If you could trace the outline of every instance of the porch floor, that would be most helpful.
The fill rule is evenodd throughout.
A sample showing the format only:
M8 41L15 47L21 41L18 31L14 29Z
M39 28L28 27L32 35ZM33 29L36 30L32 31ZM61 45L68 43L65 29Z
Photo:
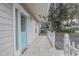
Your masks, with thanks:
M62 50L57 50L52 47L48 39L47 40L47 36L40 36L36 39L35 39L28 49L24 52L23 56L63 56L64 55L64 51Z

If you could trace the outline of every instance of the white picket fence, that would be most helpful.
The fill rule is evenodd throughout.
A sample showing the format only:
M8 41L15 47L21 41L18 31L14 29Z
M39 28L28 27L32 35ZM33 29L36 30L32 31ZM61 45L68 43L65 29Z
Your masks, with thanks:
M69 56L79 56L79 44L78 44L76 49L75 45L75 42L70 42L70 38L68 37L70 37L68 33L65 33L64 36L64 55ZM48 37L53 47L54 49L55 47L55 31L53 32L48 31L47 34Z
M75 47L75 42L70 42L69 36L70 38L69 34L65 33L64 36L64 54L67 56L78 56L79 54L79 44L78 44L76 49Z
M47 35L53 47L54 49L55 47L55 31L51 32L49 31L48 30Z

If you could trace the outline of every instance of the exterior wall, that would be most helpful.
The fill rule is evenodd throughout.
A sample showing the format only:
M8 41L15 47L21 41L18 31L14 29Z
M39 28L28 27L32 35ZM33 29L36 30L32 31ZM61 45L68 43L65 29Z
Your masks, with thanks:
M29 21L28 26L29 24L29 32L28 35L29 33L29 38L28 45L29 45L38 37L39 31L38 23L31 17L30 17L28 21Z
M0 4L0 55L6 55L4 56L9 55L13 55L14 53L12 52L14 52L13 48L14 50L14 43L13 45L14 41L13 30L13 4L8 4L4 3L6 4Z
M14 41L14 28L15 24L13 24L14 20L13 19L14 15L13 17L13 4L8 4L4 3L6 4L0 4L0 55L4 55L5 56L10 55L8 56L13 55L14 55L14 44L15 46ZM38 36L39 30L38 23L31 17L33 16L29 16L28 19L28 45L30 45L34 39ZM24 9L23 8L19 10L21 11L21 10L27 13L28 11L25 11L27 10L24 11ZM36 28L36 33L35 31ZM20 7L21 7L21 6L20 5ZM27 16L28 15L26 15L26 16ZM30 17L32 18L29 18Z

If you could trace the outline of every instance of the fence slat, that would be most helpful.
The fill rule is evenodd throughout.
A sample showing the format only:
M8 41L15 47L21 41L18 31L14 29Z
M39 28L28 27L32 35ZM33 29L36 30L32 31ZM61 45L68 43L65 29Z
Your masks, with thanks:
M75 48L75 42L72 42L72 48ZM71 52L72 56L76 55L75 54L72 49Z
M75 47L75 42L73 41L71 46L70 42L71 44L69 37L69 36L66 32L64 35L64 54L67 56L73 55L71 56L79 55L79 44L78 44L76 49Z
M54 49L55 47L55 31L52 32L48 31L47 34L50 41L53 47Z
M68 47L67 49L67 44L70 45L69 36L66 32L64 35L64 53L66 56L70 55L70 52Z
M77 49L78 52L77 54L79 57L79 45L78 43L77 47L78 51Z

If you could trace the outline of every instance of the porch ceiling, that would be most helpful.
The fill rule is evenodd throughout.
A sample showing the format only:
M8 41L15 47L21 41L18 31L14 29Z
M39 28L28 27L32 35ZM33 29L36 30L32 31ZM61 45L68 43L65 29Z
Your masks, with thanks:
M34 16L35 19L39 20L39 15L42 16L47 16L48 11L50 6L50 3L27 3L23 6L27 6L26 9L28 7L29 12L33 15L31 16Z

